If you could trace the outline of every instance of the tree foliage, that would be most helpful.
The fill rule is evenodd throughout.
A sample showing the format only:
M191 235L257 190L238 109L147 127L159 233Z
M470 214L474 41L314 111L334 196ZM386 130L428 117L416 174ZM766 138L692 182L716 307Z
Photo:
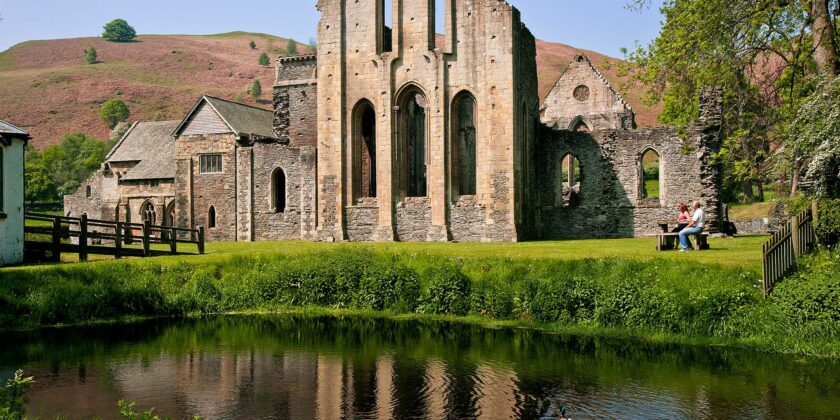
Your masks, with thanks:
M96 49L94 47L90 47L84 51L85 61L88 64L95 64L97 61L98 57Z
M260 81L255 79L254 81L248 90L248 92L256 101L262 94L262 89Z
M254 40L251 40L249 43L249 47L252 49L256 49L257 46Z
M104 25L104 31L102 35L103 38L109 41L116 42L128 42L136 38L136 30L123 19L116 19Z
M100 166L113 144L112 142L103 142L89 137L82 133L74 133L64 137L58 145L50 146L39 152L33 149L28 150L26 156L26 187L25 194L27 201L31 204L37 202L54 202L60 200L62 196L74 193Z
M625 51L629 62L621 70L626 75L632 75L631 82L640 82L646 89L644 98L647 103L663 103L662 122L684 127L691 124L698 113L697 96L704 87L714 86L722 89L724 108L723 147L717 158L726 171L724 191L743 189L745 199L751 199L753 184L762 185L774 179L787 180L795 191L798 171L810 157L791 156L787 159L774 158L774 153L784 142L783 132L814 87L813 76L831 71L831 67L818 63L821 50L824 63L836 59L836 43L815 43L814 31L819 25L817 3L826 3L828 10L837 10L838 0L665 0L661 9L664 19L664 25L657 39L647 46L638 46L634 51ZM633 0L630 7L643 7L650 4L650 0ZM631 83L621 87L629 90Z
M264 66L268 66L270 63L269 57L267 53L263 52L259 57L258 64Z
M100 107L100 118L104 121L108 123L110 128L113 128L120 122L126 121L130 115L130 110L122 100L114 98L107 101Z
M287 46L287 51L288 55L293 56L298 54L298 49L297 42L293 39L289 39Z

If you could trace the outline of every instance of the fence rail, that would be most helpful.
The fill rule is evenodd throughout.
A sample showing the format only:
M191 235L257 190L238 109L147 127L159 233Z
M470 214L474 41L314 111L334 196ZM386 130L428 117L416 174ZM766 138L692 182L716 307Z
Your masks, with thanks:
M124 257L144 257L170 255L204 254L205 238L204 228L192 229L153 225L148 222L142 223L119 222L89 219L84 215L78 218L31 213L25 213L25 221L45 223L41 226L25 226L25 234L48 236L49 241L26 240L24 247L29 259L40 256L49 261L59 262L62 253L78 253L80 261L87 261L89 255L110 255L118 259ZM196 252L183 252L178 250L178 244L196 244ZM153 244L168 245L168 249L152 249ZM111 242L113 246L103 245ZM62 242L69 239L71 243Z
M818 240L816 234L815 227L818 210L816 202L811 207L794 216L776 232L772 236L770 240L763 245L762 281L765 297L769 295L776 283L795 267L797 259L815 247Z

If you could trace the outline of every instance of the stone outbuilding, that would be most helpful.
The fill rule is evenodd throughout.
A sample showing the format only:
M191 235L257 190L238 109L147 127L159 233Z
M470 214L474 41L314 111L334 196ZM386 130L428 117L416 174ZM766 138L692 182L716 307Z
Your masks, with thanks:
M24 130L4 121L0 120L0 266L19 263L23 261L24 253L24 154L27 143L32 137Z

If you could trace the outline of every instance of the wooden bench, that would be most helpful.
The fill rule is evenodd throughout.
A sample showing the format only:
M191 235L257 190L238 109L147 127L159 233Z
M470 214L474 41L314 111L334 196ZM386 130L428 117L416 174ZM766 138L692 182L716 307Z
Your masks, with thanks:
M679 233L673 233L669 232L667 233L661 233L655 234L658 240L657 245L657 251L664 251L677 249ZM694 250L706 250L710 249L708 242L708 238L709 234L705 232L689 235L695 238L693 240Z

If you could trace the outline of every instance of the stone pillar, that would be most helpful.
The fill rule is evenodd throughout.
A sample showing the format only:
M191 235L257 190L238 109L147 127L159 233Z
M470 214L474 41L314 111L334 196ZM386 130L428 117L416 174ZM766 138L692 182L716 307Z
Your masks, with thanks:
M236 240L242 242L250 242L254 240L254 228L253 224L254 218L254 198L253 159L253 147L250 146L236 147L236 173L237 189L238 193L236 199L238 202L236 206L237 212L236 216L237 222Z
M698 123L699 137L697 156L701 163L700 168L700 179L702 190L700 198L704 204L707 216L707 224L711 227L721 228L720 224L722 220L722 204L720 200L720 191L722 183L720 164L713 162L713 156L719 152L722 140L720 136L723 114L722 91L718 88L709 87L702 90L699 99L699 114Z
M435 75L437 80L433 82L436 87L428 92L430 131L428 135L428 144L427 191L431 208L431 226L428 234L427 241L434 242L444 242L449 240L449 233L447 226L448 195L447 190L447 165L448 159L446 135L447 131L447 103L448 99L445 94L445 89L439 88L445 79L445 66L442 61L442 54L436 53L430 56L437 71Z

